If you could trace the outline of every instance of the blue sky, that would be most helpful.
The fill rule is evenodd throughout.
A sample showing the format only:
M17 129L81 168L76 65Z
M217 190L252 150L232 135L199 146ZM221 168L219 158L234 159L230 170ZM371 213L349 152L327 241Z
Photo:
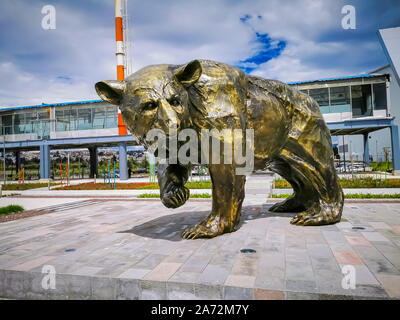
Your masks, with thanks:
M400 0L361 1L321 0L168 0L128 0L129 4L133 66L133 71L150 64L165 63L182 64L196 58L211 59L235 65L252 74L282 81L296 81L367 73L387 63L376 34L377 29L400 26ZM10 106L97 99L93 86L99 79L116 79L115 62L114 1L106 0L45 0L1 0L0 5L0 106ZM342 16L341 9L346 3L356 7L356 30L344 30L341 25ZM56 30L42 30L42 6L52 4L56 9Z

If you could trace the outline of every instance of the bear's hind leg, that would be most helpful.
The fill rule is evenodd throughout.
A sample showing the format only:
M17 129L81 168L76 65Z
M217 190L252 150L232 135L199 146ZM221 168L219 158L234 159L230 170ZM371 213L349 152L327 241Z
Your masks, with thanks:
M284 177L289 180L290 178L298 184L294 187L295 194L294 198L298 202L302 203L306 209L296 214L290 223L298 225L319 225L332 224L340 221L343 207L343 193L334 168L333 163L329 156L330 150L326 149L324 155L318 154L310 154L307 149L294 142L290 142L282 151L280 156L285 163L291 167L291 176Z
M299 197L297 194L293 194L293 195L289 197L283 201L278 203L276 203L269 208L269 211L274 212L287 212L291 213L291 212L295 213L304 211L305 209L304 205L303 205L299 199Z
M301 188L301 180L297 179L295 171L287 162L280 158L276 158L269 167L270 170L277 173L286 179L291 185L294 191L294 194L285 200L281 202L274 204L268 211L275 212L301 212L306 209L303 201L301 196L301 192L304 191L305 187Z

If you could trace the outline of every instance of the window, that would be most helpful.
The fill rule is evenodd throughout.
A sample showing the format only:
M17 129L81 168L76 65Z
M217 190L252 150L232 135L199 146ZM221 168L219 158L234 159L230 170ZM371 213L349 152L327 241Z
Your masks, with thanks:
M25 123L25 133L34 133L34 124L37 123L37 113L35 112L31 112L26 114Z
M330 88L330 105L334 106L339 105L350 105L350 88L346 86L342 86L344 87L334 87Z
M98 108L94 108L92 109L93 115L93 128L96 129L101 129L105 128L106 109L104 107L100 107Z
M78 109L78 122L77 120L78 128L76 129L80 130L84 130L91 129L92 127L92 120L91 109L85 109L87 108L83 109Z
M57 110L55 111L56 121L56 131L65 131L69 130L69 110ZM66 117L64 114L66 111Z
M38 114L38 119L41 120L48 120L49 118L49 113L46 111L39 111Z
M372 116L372 100L371 85L369 84L367 85L361 85L351 86L352 106L352 113L354 117Z
M14 133L17 134L21 134L25 133L25 114L21 113L23 114L15 114L14 117Z
M5 115L3 116L2 117L2 124L5 126L11 126L12 124L12 115Z
M38 118L36 125L34 125L34 132L38 134L38 138L46 138L50 136L50 125L49 121L50 115L50 109L45 109L47 110L39 111L37 112Z
M329 99L328 88L322 88L318 89L310 89L309 91L309 95L318 103L320 107L323 106L329 106Z
M38 134L38 138L48 138L50 135L50 125L49 121L44 121L44 120L39 122L39 127L38 125L39 131L37 132Z
M4 135L7 135L12 134L13 130L12 125L12 115L3 115L2 118L2 125L3 129L2 130Z
M64 116L65 118L68 117L69 121L69 130L74 131L72 130L77 130L78 117L77 113L77 109L71 109L69 110L65 110Z
M117 127L117 108L115 107L107 107L106 122L106 128L113 128Z
M386 87L386 83L376 83L378 84L373 84L374 105L374 109L377 110L386 110L387 106Z

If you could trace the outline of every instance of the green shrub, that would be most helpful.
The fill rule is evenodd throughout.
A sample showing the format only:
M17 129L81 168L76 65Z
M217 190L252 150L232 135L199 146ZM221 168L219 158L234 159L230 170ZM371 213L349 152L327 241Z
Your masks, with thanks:
M343 178L339 180L340 185L344 188L400 188L400 179L378 179L371 177L364 177L366 178L361 178L349 179ZM291 188L291 184L284 179L276 179L274 184L274 188L278 189L282 189Z
M1 207L0 208L0 215L7 215L22 212L24 211L24 208L22 206L16 205L7 205L9 206Z
M23 183L25 184L11 183L13 184L8 184L2 185L2 190L19 190L19 191L32 189L46 187L48 186L48 183ZM50 186L54 186L58 184L57 183L50 183Z
M191 181L193 182L188 182L186 185L187 188L192 189L211 189L212 187L212 182L210 181L204 181L206 182L200 181Z
M366 194L354 193L356 194L345 194L345 198L348 199L396 199L400 198L400 194L399 193L393 194L372 194L368 193ZM287 198L291 196L293 194L280 194L278 195L274 194L273 193L272 198Z
M272 194L272 198L287 198L291 196L293 194Z
M393 194L372 194L368 193L366 194L347 194L346 193L345 198L350 199L396 199L400 198L400 194L399 193Z
M159 198L160 196L159 194L145 193L140 195L136 196L139 198ZM202 194L190 194L190 198L211 198L212 196L210 194L204 193Z
M212 184L211 181L202 182L198 181L193 181L191 182L187 182L187 184L185 186L189 189L210 189L212 188ZM143 186L138 187L137 189L147 190L154 189L159 189L159 187L158 183L150 183L150 184Z

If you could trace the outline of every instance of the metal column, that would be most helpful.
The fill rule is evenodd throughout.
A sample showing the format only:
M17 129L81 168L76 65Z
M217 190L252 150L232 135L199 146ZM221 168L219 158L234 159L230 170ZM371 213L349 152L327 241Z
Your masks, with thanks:
M18 176L18 172L20 169L20 151L15 151L16 167L16 173Z
M50 146L46 144L42 144L41 146L40 144L40 179L49 179L50 177Z
M120 179L122 180L126 180L128 179L127 164L127 149L126 144L125 142L121 142L120 144L119 142L119 163Z
M392 152L393 172L395 174L400 174L400 156L399 139L398 126L393 124L390 128L391 132L391 140Z
M369 141L368 143L369 137L368 139L369 134L368 133L364 133L363 135L364 143L364 161L367 167L371 166L370 165L369 152Z
M90 178L94 178L94 176L95 174L97 178L98 176L98 156L97 147L91 147L90 149L89 147L90 159Z

